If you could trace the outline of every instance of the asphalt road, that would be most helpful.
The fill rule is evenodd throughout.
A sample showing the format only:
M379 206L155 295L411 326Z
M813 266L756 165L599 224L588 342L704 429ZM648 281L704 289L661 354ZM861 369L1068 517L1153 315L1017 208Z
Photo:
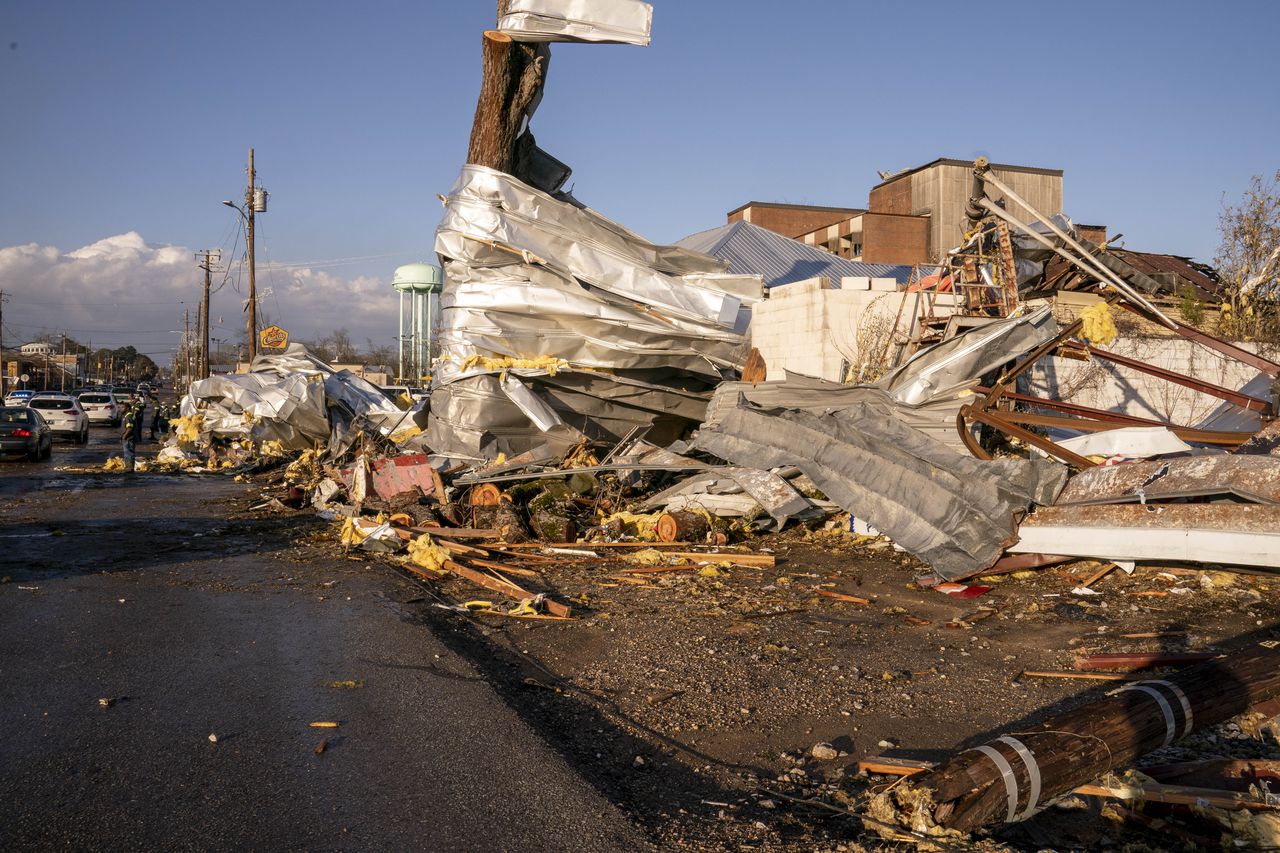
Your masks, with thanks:
M454 652L403 606L417 591L407 580L347 560L303 561L290 550L277 520L229 519L231 505L244 506L249 490L227 479L58 472L57 467L99 464L117 448L114 431L96 427L86 449L56 441L52 463L0 462L0 748L0 845L7 849L603 850L648 848L647 838L537 734L467 660ZM313 721L337 721L338 729L312 728ZM328 685L356 681L354 689Z

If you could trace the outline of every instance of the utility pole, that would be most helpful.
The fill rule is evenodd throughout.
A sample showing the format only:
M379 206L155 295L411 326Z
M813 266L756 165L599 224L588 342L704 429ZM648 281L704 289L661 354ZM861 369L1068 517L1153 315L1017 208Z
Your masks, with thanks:
M256 173L254 163L254 149L250 147L248 155L248 184L245 197L245 207L247 223L248 284L247 325L249 362L253 361L256 355L257 331L256 288L255 229L255 191Z
M183 341L184 371L185 385L189 385L191 380L191 371L190 344L191 346L189 315L189 309L184 307L184 336Z
M60 391L65 393L66 369L66 348L67 336L65 332L62 335L62 355L60 365Z
M221 250L205 250L196 254L196 259L201 259L200 268L204 270L203 290L200 319L200 348L199 375L201 379L208 378L210 374L210 353L209 322L211 276L215 265L221 258Z
M5 370L3 340L3 306L5 299L4 291L0 289L0 405L3 401L6 375Z

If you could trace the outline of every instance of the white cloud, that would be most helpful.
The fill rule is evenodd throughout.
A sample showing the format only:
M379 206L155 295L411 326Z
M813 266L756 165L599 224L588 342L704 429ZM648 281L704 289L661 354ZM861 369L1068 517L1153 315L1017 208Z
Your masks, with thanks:
M202 277L191 248L149 245L138 232L129 231L65 253L52 246L32 244L0 248L0 290L5 291L5 342L10 345L44 331L67 330L74 339L112 347L132 344L162 363L178 345L185 301L194 324ZM346 279L322 270L273 267L259 264L257 282L261 315L288 329L297 340L321 336L337 328L346 328L354 341L362 345L367 337L386 344L395 341L397 302L388 282L368 276ZM211 314L214 338L233 340L243 335L243 294L234 290L235 272L212 300ZM222 279L215 274L215 288Z

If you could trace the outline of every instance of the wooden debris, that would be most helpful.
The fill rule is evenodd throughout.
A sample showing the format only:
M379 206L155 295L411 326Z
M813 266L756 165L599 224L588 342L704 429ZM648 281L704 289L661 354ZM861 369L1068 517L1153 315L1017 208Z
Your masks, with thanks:
M490 561L485 559L469 558L469 563L472 565L504 572L523 577L538 578L542 576L539 572L507 564Z
M1118 567L1116 563L1112 562L1107 564L1081 583L1078 586L1082 588L1089 588Z
M762 568L774 568L776 564L776 558L770 554L739 553L727 552L710 553L706 552L663 552L668 556L713 564L724 563L745 567Z
M1130 786L1113 788L1093 783L1082 784L1064 793L1069 793L1128 801L1138 800L1171 804L1211 806L1229 810L1279 811L1280 805L1257 800L1246 793L1219 789L1171 785L1149 781L1140 787ZM872 756L858 761L858 769L861 773L902 777L915 776L934 769L935 765L929 762L881 756Z
M1019 674L1018 678L1028 677L1085 680L1108 681L1133 681L1135 677L1113 673L1076 672L1068 671L1029 671L1025 670Z
M308 723L309 727L316 728L323 728L334 729L339 728L340 723L335 721L316 721Z
M1139 796L1151 801L1193 804L1203 801L1225 808L1276 808L1232 792L1159 785L1117 792L1094 784L1094 780L1190 733L1193 729L1221 722L1258 703L1280 696L1280 651L1256 645L1243 651L1153 680L1126 685L1093 702L1055 714L975 748L962 750L932 769L920 773L909 786L896 786L877 796L870 807L878 819L906 828L934 827L964 833L1029 817L1038 807L1072 791L1124 799Z
M473 488L470 494L470 503L472 507L495 507L499 505L501 495L501 491L497 485L492 483L484 483L478 485Z
M420 534L426 533L436 537L450 539L497 539L502 534L497 529L435 527L409 527L412 532Z
M767 363L758 349L754 347L749 352L741 374L741 381L751 383L754 387L767 379Z
M873 603L871 600L843 593L823 589L819 589L815 591L819 596L850 603L862 605L869 605Z
M664 548L680 546L692 546L698 543L682 541L666 543L658 542L545 542L505 543L498 547L502 550L517 550L551 548L583 548L598 549L621 548Z
M689 511L673 511L664 513L658 518L655 527L658 537L662 542L669 543L680 541L700 541L705 540L709 525L707 518L701 514Z
M325 735L314 749L314 754L318 756L323 754L326 751L329 739Z
M517 600L533 598L534 594L525 590L511 581L493 576L468 567L450 559L445 564L445 568L451 572L489 590ZM552 616L571 617L571 609L567 606L546 597L543 604Z

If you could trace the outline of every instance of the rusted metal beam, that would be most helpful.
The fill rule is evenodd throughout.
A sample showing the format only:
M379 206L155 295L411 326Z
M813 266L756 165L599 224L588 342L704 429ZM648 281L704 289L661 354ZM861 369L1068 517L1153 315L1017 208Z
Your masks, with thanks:
M1092 346L1088 344L1076 344L1073 348L1081 349L1092 356L1157 377L1164 380L1232 403L1248 410L1266 414L1271 414L1271 402L1247 394L1200 380L1163 368Z
M972 406L966 406L961 409L961 417L978 421L1019 439L1038 448L1072 466L1083 470L1092 467L1096 464L1087 458L1061 447L1052 441L1012 423L1001 413L979 410ZM967 431L962 431L962 437Z
M1261 371L1274 378L1280 378L1280 364L1244 349L1230 342L1201 331L1184 323L1174 321L1175 331L1182 337L1199 343L1217 352ZM1139 306L1124 302L1120 306L1131 312L1152 321L1153 317Z
M1168 422L1120 413L1032 395L1007 391L1002 395L1002 399L1025 403L1084 418L1138 426L1176 426ZM992 390L981 386L975 389L975 393L984 394Z
M1098 419L1094 420L1016 411L1012 412L1000 412L1000 416L1012 423L1075 430L1083 432L1101 432L1133 425L1122 422L1109 422ZM1253 433L1200 430L1172 425L1162 425L1184 441L1227 447L1237 447L1252 438Z

